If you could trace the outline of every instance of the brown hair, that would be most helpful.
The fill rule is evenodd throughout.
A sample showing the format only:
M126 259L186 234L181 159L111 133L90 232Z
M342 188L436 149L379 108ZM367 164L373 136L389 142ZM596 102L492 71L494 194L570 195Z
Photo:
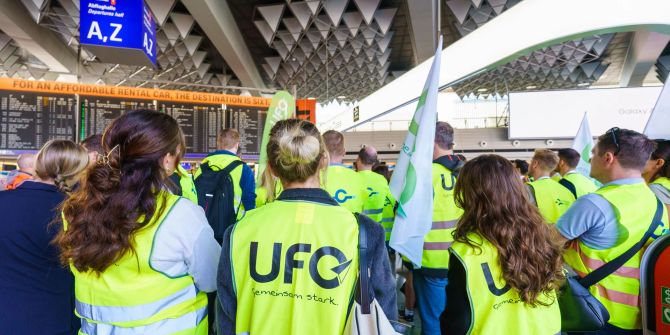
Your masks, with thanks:
M537 208L530 203L525 186L516 175L514 168L509 161L499 155L482 155L466 163L461 172L455 187L455 202L465 211L454 232L455 241L465 243L481 251L480 246L467 237L471 233L478 234L494 245L497 250L503 278L511 287L518 291L521 300L531 306L552 304L548 299L551 293L559 288L564 278L560 245L553 239L551 229L541 216Z
M337 131L333 130L327 130L323 135L323 140L327 149L330 155L335 156L344 156L346 152L344 142L344 138L343 134Z
M176 121L167 114L148 110L136 110L124 114L113 121L107 128L103 136L103 148L106 152L95 165L88 169L79 189L61 206L69 228L59 233L55 240L61 251L60 259L63 264L72 263L77 270L101 273L128 252L134 253L133 236L138 230L150 223L153 217L162 215L165 207L157 208L158 197L164 188L169 177L162 165L162 159L169 153L177 156L178 161L184 150L184 137Z
M536 149L533 156L532 160L539 162L540 168L544 171L551 171L555 170L559 162L559 158L556 153L548 149Z
M570 168L576 168L579 163L581 156L576 150L569 148L564 148L566 149L562 149L558 150L558 155L559 159L564 161Z
M646 136L635 131L626 129L612 128L598 138L597 145L599 156L604 155L608 151L614 153L622 168L643 170L652 153L655 149L655 143Z
M70 184L86 167L88 163L88 155L86 150L81 146L69 140L50 140L41 148L37 155L35 162L35 172L38 177L43 180L53 180L56 185L61 192L67 193L71 192Z
M435 142L441 149L445 150L449 150L453 149L454 145L454 129L449 123L441 121L436 122L435 135Z
M324 160L327 156L326 150L323 139L315 125L307 121L298 119L289 119L276 122L270 131L267 149L268 164L279 178L283 182L302 182L319 172L323 168L325 164Z
M229 149L240 143L240 137L239 133L236 129L230 128L221 129L221 130L217 138L217 144L219 148L217 149Z
M92 152L96 152L100 154L104 153L103 152L102 145L102 135L98 134L94 134L89 136L82 141L81 144L87 151Z
M654 140L657 146L655 150L651 155L651 159L653 160L664 159L664 164L659 170L655 176L652 176L651 181L655 180L660 177L670 178L670 140L656 139L658 140Z

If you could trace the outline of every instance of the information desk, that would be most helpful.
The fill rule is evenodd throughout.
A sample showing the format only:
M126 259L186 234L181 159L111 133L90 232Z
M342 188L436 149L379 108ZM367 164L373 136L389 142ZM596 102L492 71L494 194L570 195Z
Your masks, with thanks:
M74 112L76 104L75 96L58 94L0 90L0 149L9 150L38 150L48 139L67 139L74 140L75 128Z

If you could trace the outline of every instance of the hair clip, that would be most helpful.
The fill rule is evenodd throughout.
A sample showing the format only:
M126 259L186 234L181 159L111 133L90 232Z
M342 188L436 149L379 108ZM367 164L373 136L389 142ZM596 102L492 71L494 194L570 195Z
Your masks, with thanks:
M112 148L106 155L98 154L97 157L97 164L100 165L106 164L108 167L113 169L109 162L109 159L111 155L119 146L119 144L118 144Z

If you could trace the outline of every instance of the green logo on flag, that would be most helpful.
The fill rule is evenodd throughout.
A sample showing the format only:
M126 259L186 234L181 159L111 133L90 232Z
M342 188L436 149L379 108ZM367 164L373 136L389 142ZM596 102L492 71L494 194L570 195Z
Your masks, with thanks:
M592 149L591 144L587 144L584 148L581 153L581 158L584 162L589 163L591 152Z

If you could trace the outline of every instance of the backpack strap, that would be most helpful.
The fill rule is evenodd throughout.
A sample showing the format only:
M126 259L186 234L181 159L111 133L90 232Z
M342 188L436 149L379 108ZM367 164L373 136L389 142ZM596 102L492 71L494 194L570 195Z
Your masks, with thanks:
M370 314L370 310L371 300L369 292L369 284L368 261L368 252L367 229L366 225L360 221L359 213L354 213L359 227L359 281L360 303L362 314Z
M613 273L621 267L644 247L649 238L651 238L658 226L662 225L663 204L656 197L657 203L657 208L654 217L650 226L643 236L642 239L621 255L590 273L586 276L578 280L581 285L587 288L597 283Z
M577 197L577 194L575 185L571 182L568 180L564 178L563 177L560 181L559 179L559 184L560 184L566 188L572 193L576 200Z

